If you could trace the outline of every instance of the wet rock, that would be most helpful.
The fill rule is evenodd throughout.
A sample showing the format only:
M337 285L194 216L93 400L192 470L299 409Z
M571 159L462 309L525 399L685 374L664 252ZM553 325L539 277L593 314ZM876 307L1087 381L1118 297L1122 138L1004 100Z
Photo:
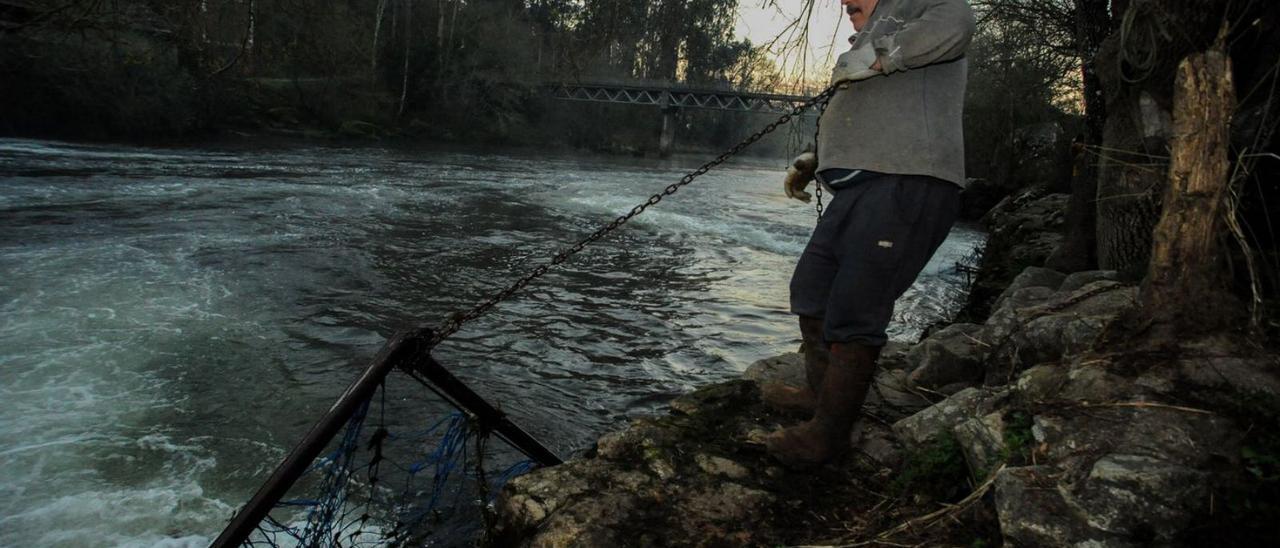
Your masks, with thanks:
M949 326L935 333L912 348L907 359L917 365L907 379L910 387L923 387L935 391L942 387L959 383L971 385L979 384L984 376L984 361L992 346L982 340L984 333L983 326L973 324L958 323Z
M722 412L729 410L745 399L758 398L758 389L756 383L746 380L739 380L705 386L685 395L678 397L669 404L670 409L676 413L687 415Z
M769 477L763 453L745 450L745 431L758 423L763 414L753 382L744 380L708 386L681 398L670 415L639 419L622 431L604 435L589 455L555 467L537 470L507 483L497 501L496 546L670 546L754 544L762 520L776 498L767 488Z
M894 424L892 429L898 438L908 445L919 446L950 432L959 423L972 417L984 415L990 412L1007 398L1008 392L981 388L968 388Z
M744 371L743 378L754 381L762 385L771 382L779 382L791 386L801 386L806 383L804 369L804 358L802 353L796 352L756 361Z

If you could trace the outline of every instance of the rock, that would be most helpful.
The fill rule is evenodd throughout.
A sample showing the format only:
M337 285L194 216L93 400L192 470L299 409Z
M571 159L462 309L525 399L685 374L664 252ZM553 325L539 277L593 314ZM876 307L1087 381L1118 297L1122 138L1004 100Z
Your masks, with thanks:
M1006 426L1003 411L997 411L978 418L972 418L965 420L953 428L953 432L968 465L971 477L981 482L996 466L1005 460L1008 450L1005 443Z
M988 339L997 345L1010 334L1023 326L1029 317L1034 311L1029 309L1046 303L1054 299L1057 294L1054 290L1044 287L1033 286L1014 291L1001 300L984 325L988 328Z
M772 494L756 489L752 489L736 483L722 482L681 497L680 512L686 515L699 516L699 521L726 524L751 530L750 524L759 518L764 506L770 503L773 498ZM688 533L690 538L697 538L698 531L696 525Z
M1086 477L1060 491L1068 505L1085 515L1087 523L1097 529L1131 538L1171 541L1176 534L1186 529L1193 516L1207 512L1209 500L1207 474L1176 462L1144 455L1110 454L1097 459Z
M975 221L981 218L1010 193L1010 189L997 184L987 179L970 178L960 194L960 208L959 219L963 221Z
M1007 468L999 472L993 487L996 510L1006 546L1018 548L1042 547L1046 548L1069 547L1125 548L1137 545L1092 528L1074 512L1054 486L1057 472L1050 466Z
M912 389L909 384L907 371L901 370L881 370L876 373L875 384L868 395L865 405L867 411L886 421L895 421L914 414L934 403L919 392Z
M1067 277L1065 274L1046 268L1032 266L1025 269L1015 277L1006 289L996 298L996 306L1000 307L1000 302L1015 291L1029 287L1043 287L1057 291Z
M1033 417L1032 434L1050 461L1061 461L1084 455L1099 455L1111 453L1121 453L1164 459L1194 468L1207 465L1211 462L1230 462L1238 460L1241 433L1226 419L1218 416L1155 405L1144 407L1142 402L1093 403L1086 411L1063 412L1059 415L1038 414Z
M983 325L959 323L948 326L916 345L908 354L908 361L917 364L907 379L910 387L922 387L934 390L944 386L960 383L971 385L978 384L984 376L984 361L991 348L990 344L983 341L984 333Z
M1116 271L1100 270L1077 272L1067 275L1058 288L1058 291L1071 292L1098 281L1119 281L1119 275Z
M760 525L776 497L767 489L772 481L764 452L746 449L745 432L758 424L765 413L752 381L742 380L707 386L676 400L671 415L636 419L627 429L600 437L592 453L558 466L535 470L506 484L496 504L495 546L674 546L755 544Z
M1054 292L1042 287L1025 288L1014 292L1002 301L986 324L988 337L995 347L996 356L988 362L986 384L1004 384L1016 376L1021 369L1039 364L1066 360L1091 348L1097 337L1109 322L1136 302L1137 288L1106 280L1091 283L1071 292Z
M1110 372L1101 366L1086 366L1074 366L1069 372L1066 380L1061 386L1057 396L1060 399L1084 402L1107 402L1120 400L1126 395L1134 394L1134 388L1130 380Z
M669 405L672 412L688 415L722 412L732 408L747 399L758 399L758 388L755 382L744 379L709 385L674 399Z
M907 361L907 355L914 346L913 344L890 340L882 349L878 362L878 366L882 369L895 370L906 369L911 367L911 363Z
M899 439L909 446L920 446L949 432L959 423L969 418L988 414L1007 397L1008 392L979 388L968 388L933 405L911 416L894 423L893 430Z
M899 343L890 343L882 352L881 366L875 376L876 384L868 395L865 405L868 411L883 419L892 421L908 416L930 405L930 401L912 390L907 383L907 373L900 367L885 367L884 353L890 353L890 359L900 362L906 362L905 354L909 346ZM799 353L790 353L777 357L760 360L750 366L744 374L745 378L753 380L758 383L779 382L791 386L799 387L805 385L803 355ZM699 405L686 400L682 397L671 405L678 410L695 410Z
M775 357L759 360L749 366L743 374L743 378L754 381L761 385L772 382L780 382L792 386L801 386L805 384L804 359L803 354L799 352L785 354Z
M740 464L726 458L705 454L699 454L695 456L695 461L701 470L706 473L715 476L720 476L732 479L742 479L750 475L750 471Z
M983 253L979 273L971 288L969 301L962 313L970 322L984 321L991 313L997 297L1007 288L1012 280L1029 266L1041 266L1062 240L1060 229L1063 223L1065 208L1069 196L1065 194L1044 194L1042 190L1033 189L1004 199L985 216L982 222L989 228L989 238Z
M1062 387L1066 382L1068 377L1068 370L1064 365L1055 363L1039 365L1026 370L1021 373L1013 385L1013 394L1018 401L1025 405L1056 400Z
M903 454L891 429L877 422L862 421L855 427L852 437L851 444L855 450L883 466L894 467L902 462Z

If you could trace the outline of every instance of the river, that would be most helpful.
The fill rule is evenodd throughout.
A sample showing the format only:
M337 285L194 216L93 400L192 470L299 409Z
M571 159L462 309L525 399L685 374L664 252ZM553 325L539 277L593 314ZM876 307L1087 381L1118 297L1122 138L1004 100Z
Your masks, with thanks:
M155 148L0 138L0 546L205 546L281 457L397 328L430 323L479 301L550 255L675 181L703 159L650 160L558 153L274 144ZM782 197L780 160L740 159L714 170L452 337L435 354L560 454L572 455L631 416L659 411L670 398L700 385L735 377L755 360L795 349L799 341L786 301L789 275L815 220L814 208ZM985 238L972 227L957 227L913 288L901 299L891 335L907 341L919 335L919 328L954 311L963 295L963 279L952 267Z

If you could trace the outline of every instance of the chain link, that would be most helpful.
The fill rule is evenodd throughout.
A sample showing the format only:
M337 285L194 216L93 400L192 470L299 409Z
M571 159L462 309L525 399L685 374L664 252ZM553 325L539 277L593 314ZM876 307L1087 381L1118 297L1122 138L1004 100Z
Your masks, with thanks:
M814 180L816 202L815 207L817 216L820 221L824 211L822 182L818 180L815 172L815 182ZM827 108L828 102L825 100L818 105L819 115L815 123L814 150L815 157L818 157L818 145L820 133L820 129L821 117ZM833 94L835 90L831 90Z
M836 86L831 86L812 98L797 106L717 157L683 176L678 182L670 184L661 192L653 195L643 202L576 243L552 256L549 262L536 267L504 289L494 294L467 311L454 314L434 331L427 349L433 348L461 329L464 324L482 316L493 308L548 272L552 267L560 265L590 244L602 238L651 206L657 204L664 198L673 194L713 168L722 164L779 127L788 123L794 118L816 105L825 105L836 90Z

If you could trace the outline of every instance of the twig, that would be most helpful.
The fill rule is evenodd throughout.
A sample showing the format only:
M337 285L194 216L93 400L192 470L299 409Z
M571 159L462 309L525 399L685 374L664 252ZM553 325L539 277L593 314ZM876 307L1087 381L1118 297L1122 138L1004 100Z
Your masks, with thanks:
M952 518L965 510L974 503L982 498L991 488L999 474L1008 466L1003 464L992 472L983 483L961 501L925 515L911 519L878 534L872 539L846 544L833 545L827 548L849 548L879 544L880 545L903 546L888 541L893 537L906 531L917 527L924 528L931 527L943 519Z
M1211 411L1195 408L1152 402L1136 401L1132 402L1091 403L1080 403L1076 406L1085 408L1108 407L1154 408L1167 409L1194 413L1211 415L1216 414Z

